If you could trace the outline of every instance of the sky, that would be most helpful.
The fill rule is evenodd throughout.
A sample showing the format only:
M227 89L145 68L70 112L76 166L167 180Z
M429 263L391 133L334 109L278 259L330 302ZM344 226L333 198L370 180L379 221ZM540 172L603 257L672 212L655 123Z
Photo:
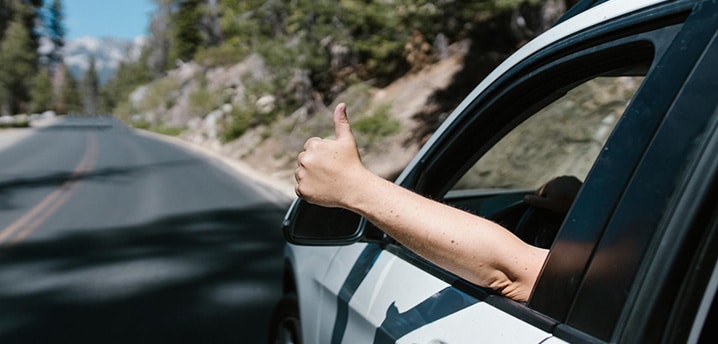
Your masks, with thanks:
M75 39L86 36L97 37L115 37L129 39L148 34L149 16L155 6L151 0L62 0L65 17L64 23L67 31L66 39Z

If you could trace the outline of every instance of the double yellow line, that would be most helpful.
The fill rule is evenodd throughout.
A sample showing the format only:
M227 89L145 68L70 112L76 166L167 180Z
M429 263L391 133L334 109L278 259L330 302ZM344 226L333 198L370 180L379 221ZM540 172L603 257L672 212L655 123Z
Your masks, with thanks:
M86 148L82 158L66 181L23 216L8 226L0 232L0 245L5 244L14 244L24 239L38 228L64 204L72 195L78 186L80 182L81 177L87 174L94 166L97 160L99 149L99 145L97 137L95 133L89 133L86 138Z

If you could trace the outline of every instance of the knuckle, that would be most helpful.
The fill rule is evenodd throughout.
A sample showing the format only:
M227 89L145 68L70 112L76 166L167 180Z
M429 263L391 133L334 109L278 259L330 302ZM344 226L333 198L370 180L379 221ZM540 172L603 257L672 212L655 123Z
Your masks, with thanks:
M310 160L305 154L298 159L298 166L301 167L305 167L309 164L308 163Z
M317 145L323 140L317 137L312 137L305 142L304 149L307 150L313 149L317 147Z

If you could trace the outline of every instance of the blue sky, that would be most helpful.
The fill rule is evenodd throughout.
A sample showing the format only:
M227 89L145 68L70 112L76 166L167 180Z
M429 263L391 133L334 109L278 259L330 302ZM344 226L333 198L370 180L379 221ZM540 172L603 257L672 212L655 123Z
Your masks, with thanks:
M147 33L150 15L154 7L152 0L64 0L63 2L65 16L66 38L74 39L86 36L101 37L116 37L130 39Z

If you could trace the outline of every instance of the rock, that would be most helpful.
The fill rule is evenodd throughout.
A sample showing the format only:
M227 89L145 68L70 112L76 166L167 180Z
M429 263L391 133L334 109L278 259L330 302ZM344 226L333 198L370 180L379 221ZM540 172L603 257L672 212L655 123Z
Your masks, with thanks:
M265 95L261 97L256 101L257 110L262 114L267 114L273 111L275 107L276 103L276 99L274 96L270 95Z
M193 117L195 118L191 118L187 123L187 127L188 129L193 131L198 129L201 127L202 123L202 119L197 117Z
M129 96L129 100L133 108L140 108L141 104L147 95L148 87L146 84L135 89Z
M220 110L214 110L208 114L205 118L202 123L203 129L207 136L209 140L216 140L218 136L218 123L225 114Z

